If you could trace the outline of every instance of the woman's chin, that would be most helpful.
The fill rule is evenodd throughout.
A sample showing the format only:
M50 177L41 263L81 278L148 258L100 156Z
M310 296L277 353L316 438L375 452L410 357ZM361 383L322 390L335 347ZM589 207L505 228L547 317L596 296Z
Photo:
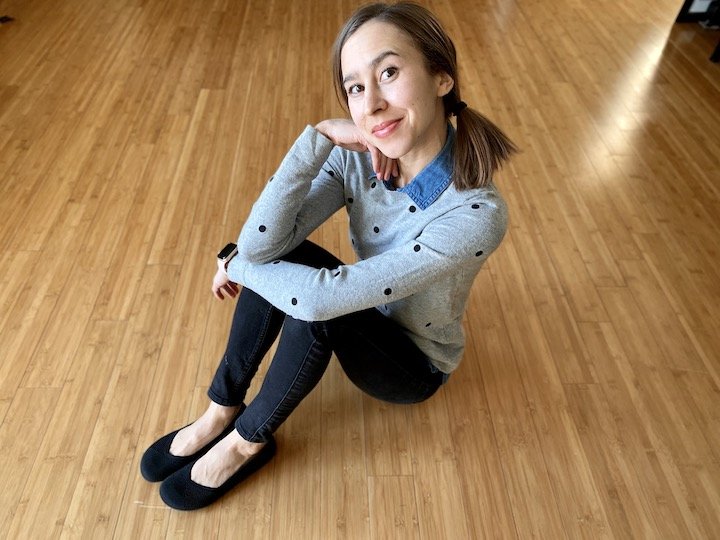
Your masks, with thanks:
M406 152L397 146L389 143L382 143L374 145L385 157L396 160L403 156Z

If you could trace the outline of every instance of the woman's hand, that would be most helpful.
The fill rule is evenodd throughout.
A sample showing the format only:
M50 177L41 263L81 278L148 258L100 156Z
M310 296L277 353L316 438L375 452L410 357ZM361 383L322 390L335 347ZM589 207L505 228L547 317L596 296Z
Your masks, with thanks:
M376 147L366 141L357 127L352 121L344 119L330 119L321 122L314 127L316 129L335 144L349 150L362 152L369 151L371 155L373 168L379 180L388 180L399 173L397 161L387 157L380 152Z
M239 290L238 285L230 280L224 269L218 268L213 280L212 287L212 291L215 297L220 300L224 300L223 291L228 295L233 298L238 294Z

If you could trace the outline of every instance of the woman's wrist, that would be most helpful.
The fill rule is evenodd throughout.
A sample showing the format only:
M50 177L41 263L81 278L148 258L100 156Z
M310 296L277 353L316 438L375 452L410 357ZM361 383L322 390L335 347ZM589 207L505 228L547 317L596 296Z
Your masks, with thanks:
M363 138L359 130L351 120L345 119L327 119L320 122L314 126L314 129L335 145L353 151L363 152L368 150L367 143Z
M329 134L329 128L330 124L328 120L323 120L315 125L313 128L326 138L335 144L336 143Z

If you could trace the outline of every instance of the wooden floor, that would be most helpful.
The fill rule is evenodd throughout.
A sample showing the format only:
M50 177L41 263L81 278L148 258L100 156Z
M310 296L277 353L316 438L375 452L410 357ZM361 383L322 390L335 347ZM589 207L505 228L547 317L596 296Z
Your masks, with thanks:
M209 291L217 248L236 236L261 187L305 124L341 113L332 91L327 51L340 24L356 5L355 1L0 0L0 14L15 18L0 29L0 538L423 538L720 538L720 66L707 61L719 34L691 25L674 26L680 0L480 0L428 1L455 39L459 52L465 100L500 124L524 150L496 179L511 208L510 233L476 280L466 315L467 349L464 361L443 390L427 403L411 407L386 405L361 395L334 362L321 383L277 434L279 452L272 464L214 507L190 514L164 508L156 488L139 477L138 458L154 438L193 419L206 405L205 392L224 346L233 306L213 300ZM353 259L340 214L313 236L345 259Z

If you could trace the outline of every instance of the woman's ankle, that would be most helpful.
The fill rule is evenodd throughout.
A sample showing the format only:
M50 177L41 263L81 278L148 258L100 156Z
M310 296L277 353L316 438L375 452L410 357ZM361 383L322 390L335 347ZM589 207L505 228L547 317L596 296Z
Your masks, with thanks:
M259 443L247 441L237 432L230 435L230 437L233 441L233 450L238 454L244 457L250 457L256 454L264 447L266 443Z
M226 425L229 421L235 417L240 410L242 406L224 406L211 401L206 411L203 416L214 423Z

